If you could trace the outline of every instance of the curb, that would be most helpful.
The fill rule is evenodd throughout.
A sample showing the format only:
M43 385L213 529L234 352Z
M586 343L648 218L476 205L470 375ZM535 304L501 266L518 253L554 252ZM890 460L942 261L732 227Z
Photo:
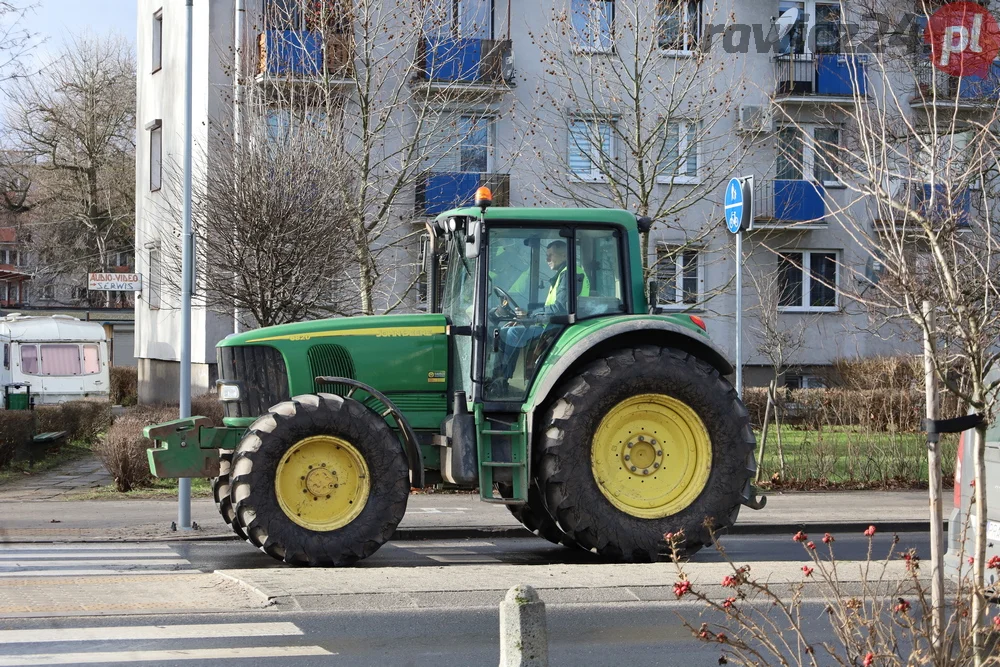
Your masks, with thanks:
M497 539L526 538L535 535L522 526L498 526L452 527L441 527L396 529L389 541L453 540L466 539ZM872 522L806 522L782 524L736 524L721 535L741 536L762 535L784 535L799 530L816 533L836 533L863 532ZM191 535L138 539L116 538L47 539L43 538L15 539L0 541L0 546L7 544L46 544L69 543L76 544L99 543L156 543L179 542L213 542L240 541L237 535ZM873 523L882 532L930 532L930 521L890 521ZM947 532L947 520L942 527Z

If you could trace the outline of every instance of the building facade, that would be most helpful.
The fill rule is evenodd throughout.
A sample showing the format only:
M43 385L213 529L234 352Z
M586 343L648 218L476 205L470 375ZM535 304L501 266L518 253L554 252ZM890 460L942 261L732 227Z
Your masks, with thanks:
M871 327L869 313L845 296L877 277L878 261L858 243L857 227L879 225L879 215L849 184L837 147L856 139L857 108L891 91L917 99L911 77L897 80L847 43L851 19L838 1L729 0L716 4L691 0L460 0L440 2L249 0L208 0L194 4L194 139L207 159L195 162L194 188L203 187L205 169L211 169L213 128L232 115L235 15L242 19L243 96L265 100L261 121L277 132L309 114L310 85L343 101L334 125L361 150L371 150L372 138L358 130L357 118L394 117L390 131L377 138L383 167L370 178L389 180L401 194L389 206L400 223L385 242L406 245L388 264L409 267L392 282L404 308L425 308L426 285L421 282L419 230L427 218L469 200L481 184L493 188L496 204L518 206L584 205L626 208L656 220L648 245L649 277L656 280L660 308L705 315L714 340L731 353L735 346L734 241L722 223L723 189L731 175L755 177L755 225L745 236L744 331L748 384L764 384L773 376L776 356L789 384L810 387L835 358L915 352L920 348L900 330ZM139 42L136 263L145 283L135 311L141 400L164 400L177 395L179 300L166 286L165 251L177 249L179 221L164 202L181 198L177 183L163 177L165 165L180 162L183 130L184 8L154 0L139 0ZM211 390L214 382L214 344L233 329L233 318L197 304L193 316L195 392ZM953 97L996 99L996 86L956 90ZM769 347L774 331L785 331L780 355ZM370 71L393 85L365 88ZM384 21L376 34L362 32L373 21ZM918 24L905 28L919 37Z

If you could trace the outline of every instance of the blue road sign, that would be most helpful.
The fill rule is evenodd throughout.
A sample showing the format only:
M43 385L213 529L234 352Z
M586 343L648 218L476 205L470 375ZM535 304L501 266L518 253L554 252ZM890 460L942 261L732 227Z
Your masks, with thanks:
M741 180L736 178L732 178L727 185L724 202L724 213L727 229L732 233L738 233L741 229L743 223L744 211L744 202L743 185Z

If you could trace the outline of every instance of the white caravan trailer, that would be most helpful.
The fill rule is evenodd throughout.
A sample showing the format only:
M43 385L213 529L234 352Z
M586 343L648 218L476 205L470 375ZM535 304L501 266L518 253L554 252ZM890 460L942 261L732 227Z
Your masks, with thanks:
M104 329L100 323L82 321L66 315L40 316L25 316L11 314L0 320L0 340L3 346L3 364L0 370L0 390L10 384L28 384L35 405L50 404L82 399L109 400L109 370L108 347Z

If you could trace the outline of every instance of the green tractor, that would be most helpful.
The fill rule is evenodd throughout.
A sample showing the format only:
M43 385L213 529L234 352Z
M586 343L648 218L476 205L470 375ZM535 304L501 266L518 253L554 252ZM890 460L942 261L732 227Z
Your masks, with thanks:
M477 194L476 206L448 211L430 223L429 313L319 320L264 328L228 337L218 344L219 395L224 407L223 426L197 416L148 427L150 469L159 477L212 477L219 512L236 533L271 556L292 564L342 567L369 556L390 538L405 513L410 488L445 482L479 491L482 501L505 504L529 530L549 540L623 562L650 562L667 554L664 533L682 534L681 551L691 554L734 523L741 506L763 507L751 482L755 471L754 440L747 411L726 377L734 369L711 342L700 319L683 313L657 314L645 297L639 236L651 223L624 210L489 208L489 191Z

